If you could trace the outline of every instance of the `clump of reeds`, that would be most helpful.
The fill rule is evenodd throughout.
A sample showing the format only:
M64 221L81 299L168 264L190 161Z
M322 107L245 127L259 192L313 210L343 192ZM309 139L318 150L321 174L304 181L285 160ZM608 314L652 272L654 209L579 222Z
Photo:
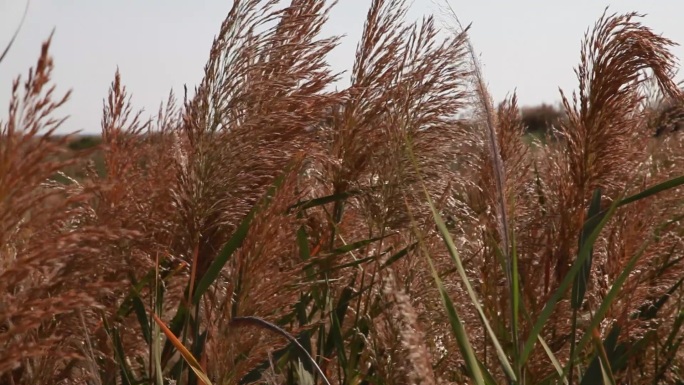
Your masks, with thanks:
M346 384L517 383L674 383L682 379L682 202L684 160L677 132L653 140L655 120L646 91L657 88L661 105L680 105L683 95L672 80L676 67L671 42L639 23L637 14L603 15L585 38L577 71L579 90L563 98L564 116L543 140L529 140L515 94L496 106L489 93L467 31L456 20L444 39L433 17L407 23L405 0L373 0L370 5L348 88L330 92L338 77L326 59L339 38L320 36L333 4L312 0L275 1L235 0L211 48L202 82L179 103L171 93L154 120L137 113L117 71L103 107L102 143L89 151L69 151L70 138L55 135L63 120L53 117L69 96L55 97L48 40L26 82L14 82L8 118L0 124L0 384L57 383L131 384L184 384L311 383Z

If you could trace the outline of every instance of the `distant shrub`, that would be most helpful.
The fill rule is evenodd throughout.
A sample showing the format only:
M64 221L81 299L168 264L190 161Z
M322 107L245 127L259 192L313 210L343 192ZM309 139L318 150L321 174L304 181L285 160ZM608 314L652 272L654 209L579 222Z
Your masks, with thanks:
M564 119L565 115L562 109L549 104L542 103L541 105L521 108L522 121L528 132L535 133L544 133L549 131L552 127L557 126L560 121Z
M68 145L69 149L76 151L84 150L89 149L98 145L102 142L101 138L98 136L82 136L77 139L72 141Z
M650 132L653 132L653 136L658 137L670 134L674 132L681 131L684 126L684 104L670 100L664 100L652 110L648 128Z

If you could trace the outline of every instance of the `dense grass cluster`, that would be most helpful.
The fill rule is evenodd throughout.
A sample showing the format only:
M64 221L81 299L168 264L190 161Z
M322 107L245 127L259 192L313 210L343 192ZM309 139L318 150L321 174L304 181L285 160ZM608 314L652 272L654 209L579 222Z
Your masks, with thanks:
M0 382L4 384L398 384L671 384L683 382L684 256L681 221L684 215L684 141L675 129L653 136L662 125L654 105L682 106L682 93L673 80L676 60L668 50L675 44L642 25L637 14L603 15L586 35L577 69L578 90L561 94L564 109L551 130L530 143L516 96L493 105L465 30L453 19L454 29L441 32L431 17L415 23L405 21L406 5L403 0L372 0L347 89L331 91L338 77L326 59L339 40L320 33L332 5L322 0L294 0L284 8L278 1L236 0L213 43L202 82L179 103L172 94L154 119L147 122L134 108L117 72L104 104L101 143L95 146L55 134L63 120L59 110L69 97L57 94L51 82L53 64L47 40L29 77L15 81L8 116L0 125Z

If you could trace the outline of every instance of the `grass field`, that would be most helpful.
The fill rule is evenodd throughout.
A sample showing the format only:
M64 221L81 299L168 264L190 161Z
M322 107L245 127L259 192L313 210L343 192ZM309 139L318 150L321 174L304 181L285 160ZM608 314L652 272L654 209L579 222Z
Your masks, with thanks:
M52 92L53 60L46 40L34 69L15 83L8 117L0 125L0 385L29 384L399 384L684 384L684 288L683 220L684 216L684 140L676 129L683 94L673 79L677 63L670 50L674 43L645 26L637 14L600 15L579 49L576 89L563 92L563 114L550 132L529 134L515 96L496 105L490 97L467 35L456 20L444 41L432 18L416 23L405 20L403 0L372 0L347 90L330 91L337 78L326 57L339 40L318 34L329 9L324 1L298 0L282 10L263 0L236 1L213 43L202 80L191 97L178 101L172 94L152 122L143 121L117 72L105 101L100 138L57 136L66 97Z

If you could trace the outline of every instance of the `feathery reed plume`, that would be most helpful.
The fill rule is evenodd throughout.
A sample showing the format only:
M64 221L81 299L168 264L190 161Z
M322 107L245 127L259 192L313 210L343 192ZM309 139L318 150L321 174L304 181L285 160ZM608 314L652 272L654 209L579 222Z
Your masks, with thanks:
M328 16L329 6L320 1L298 0L283 8L276 9L278 1L235 1L212 46L204 77L193 98L186 100L179 131L175 135L175 152L179 154L177 179L173 184L178 238L173 247L173 254L183 256L191 266L191 286L199 282L237 226L296 155L316 149L311 128L324 119L332 106L339 102L340 94L324 91L336 78L323 58L337 44L337 38L319 38L320 30ZM266 356L258 353L273 347L271 338L255 343L244 334L228 343L226 324L233 316L256 315L263 317L280 317L297 298L292 291L299 283L301 267L291 258L297 255L293 238L299 223L294 216L284 214L297 196L293 190L302 165L295 164L294 175L289 177L266 213L259 213L242 244L225 266L203 308L211 333L207 338L209 367L217 377L227 380L244 375ZM256 279L266 275L273 280Z
M400 367L395 376L402 372L406 377L398 381L407 381L411 384L435 384L434 374L432 369L431 356L425 344L425 336L418 321L418 314L411 303L411 299L397 284L393 272L389 269L384 276L383 293L388 303L389 323L393 329L397 329L401 346L400 356L396 358Z
M220 246L235 227L296 152L307 150L312 142L307 130L325 118L327 108L336 102L338 95L322 92L335 78L324 60L325 55L336 45L337 38L318 39L317 35L328 16L329 7L318 1L309 0L295 1L285 9L275 10L276 1L249 1L235 1L212 47L204 78L193 99L186 103L182 131L188 142L188 172L181 176L176 194L187 244L183 254L188 254L194 244L199 244L198 276L202 275Z
M18 77L13 84L8 119L0 124L0 237L3 246L0 257L0 383L50 383L68 374L72 367L79 362L74 345L78 338L76 311L102 307L99 299L107 296L111 287L97 273L99 245L122 235L114 231L88 226L84 221L89 214L86 203L92 198L92 190L75 184L69 185L55 181L59 172L82 161L81 157L67 154L68 136L58 137L54 134L66 119L53 117L69 98L69 93L55 99L55 87L51 83L53 61L49 53L51 38L44 43L36 66L29 71L28 77L23 83ZM90 265L82 262L93 257ZM51 360L43 359L49 355L55 357Z
M176 179L175 154L172 150L173 142L171 133L179 124L173 93L169 95L166 105L160 107L156 123L151 120L142 122L141 111L134 113L129 93L122 83L120 74L117 70L103 109L102 126L102 145L100 149L102 160L102 168L91 171L89 180L100 187L97 198L92 204L98 223L103 226L138 231L141 237L127 247L128 251L121 254L131 272L143 272L152 269L155 257L159 253L166 254L175 240L176 224L169 220L174 216L171 188ZM126 255L135 248L142 259L134 260Z
M569 120L560 127L564 139L563 164L558 165L567 171L567 176L559 180L560 217L559 239L561 243L556 255L557 259L555 270L556 279L562 278L567 270L572 243L583 221L583 209L594 189L600 188L610 197L615 197L637 165L640 146L634 142L640 139L636 134L639 123L639 108L644 97L639 91L639 85L646 79L643 71L651 71L661 89L666 95L677 96L679 91L672 79L674 72L675 60L669 49L674 43L670 40L657 35L633 19L640 15L633 13L607 16L606 10L586 39L582 49L580 66L575 70L579 81L579 95L573 92L573 105L561 90L561 96Z
M305 289L309 285L304 281L303 264L298 255L294 236L302 222L294 214L286 215L287 208L300 197L297 191L298 170L302 168L300 160L285 179L268 207L258 213L240 248L233 256L224 270L225 283L217 287L215 292L207 297L205 309L207 320L216 339L210 339L208 349L212 356L211 369L216 371L217 378L227 378L233 376L240 378L265 358L265 352L280 345L282 341L274 344L273 339L262 336L258 339L254 334L233 330L230 324L235 317L255 316L273 322L286 316L298 301L300 291ZM227 364L231 369L226 369Z
M644 128L646 117L644 83L649 80L648 71L663 94L676 99L680 98L680 92L672 80L675 68L675 59L669 50L675 43L656 34L635 20L639 14L608 15L606 10L591 32L587 32L582 48L580 64L576 71L580 90L572 95L572 102L561 92L566 118L559 126L560 141L550 144L536 155L547 157L547 161L539 164L538 176L547 212L547 223L538 227L544 229L542 238L554 247L541 246L537 255L543 256L544 281L531 308L539 308L566 275L577 251L577 239L586 220L586 208L594 191L601 190L605 207L624 192L646 187L652 180L644 173L649 157ZM589 277L587 299L579 313L599 307L612 283L627 267L630 260L668 217L653 206L654 200L649 199L621 210L606 228L606 233L596 241L593 254L594 267ZM647 324L628 320L642 301L640 291L661 292L671 282L666 274L659 274L653 283L646 284L637 277L627 280L621 293L614 304L604 323L608 327L616 319L624 334L619 338L634 341ZM575 328L566 314L572 310L562 302L549 326L546 337L558 358L566 359L570 345L574 346L574 339L567 343ZM634 268L643 274L654 269L653 264L665 250L669 242L663 238L646 249ZM577 322L581 325L585 322L580 314Z

